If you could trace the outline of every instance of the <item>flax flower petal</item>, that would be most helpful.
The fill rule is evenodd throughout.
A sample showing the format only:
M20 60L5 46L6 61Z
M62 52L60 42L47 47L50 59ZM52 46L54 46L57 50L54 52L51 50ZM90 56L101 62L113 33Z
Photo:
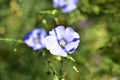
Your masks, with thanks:
M61 47L58 43L58 42L55 36L47 36L45 39L46 47L49 51L50 49L51 54L65 57L67 56L67 54Z
M78 40L75 42L67 43L69 44L65 45L65 47L66 51L71 54L72 53L75 51L78 46L80 41Z
M73 30L72 28L68 27L67 27L65 31L64 39L68 42L67 43L71 42L74 38L78 38L79 40L79 37L78 33Z

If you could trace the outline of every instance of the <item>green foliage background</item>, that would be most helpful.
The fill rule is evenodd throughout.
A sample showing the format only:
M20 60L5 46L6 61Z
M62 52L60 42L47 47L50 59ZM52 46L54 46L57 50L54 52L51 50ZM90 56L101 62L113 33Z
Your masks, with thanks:
M75 10L71 12L66 14L62 13L60 9L54 9L53 6L52 0L0 0L0 80L56 80L61 77L65 80L120 80L120 0L79 0L79 3L77 4L78 8ZM46 49L45 49L38 51L34 51L23 43L21 41L26 33L30 31L36 27L37 26L41 28L44 28L47 32L49 31L54 27L58 26L59 25L69 26L75 29L79 34L81 38L80 39L80 44L75 53L70 55L75 61L73 63L72 59L64 58L60 58L50 54ZM76 67L79 72L75 71Z

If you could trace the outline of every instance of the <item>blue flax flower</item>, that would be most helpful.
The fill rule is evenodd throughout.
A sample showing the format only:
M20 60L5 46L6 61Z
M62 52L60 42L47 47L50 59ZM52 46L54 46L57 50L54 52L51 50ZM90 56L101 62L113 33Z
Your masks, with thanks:
M24 41L28 46L33 48L33 50L38 50L45 47L44 39L46 36L46 31L42 29L38 28L36 28L30 32L27 33L24 38Z
M68 27L65 29L64 26L58 26L57 28L51 29L53 30L49 32L49 35L45 38L46 48L52 53L50 54L66 57L68 52L69 54L70 52L70 54L74 52L78 46L79 42L80 42L78 33L75 32L72 28Z
M62 12L65 13L71 12L72 11L76 9L77 8L76 4L78 3L78 0L53 0L53 6L56 8L62 8Z

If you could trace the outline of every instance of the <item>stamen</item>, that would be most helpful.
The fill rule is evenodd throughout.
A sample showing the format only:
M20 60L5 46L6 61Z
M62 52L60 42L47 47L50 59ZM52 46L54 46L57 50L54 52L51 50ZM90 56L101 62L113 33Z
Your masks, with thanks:
M38 43L39 41L39 39L37 38L33 40L35 41L33 42Z
M65 5L68 4L68 0L64 0L64 3Z
M61 40L60 43L61 46L65 46L66 44L67 43L63 40Z

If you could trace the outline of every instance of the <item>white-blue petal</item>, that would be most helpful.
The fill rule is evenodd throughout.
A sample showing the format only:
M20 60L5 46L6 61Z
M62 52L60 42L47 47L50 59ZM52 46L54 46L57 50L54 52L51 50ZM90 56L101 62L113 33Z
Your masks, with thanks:
M40 29L39 28L35 28L32 32L32 36L35 38L38 38L38 35L36 34L40 33Z
M52 32L51 30L49 34L52 35L56 36L57 39L60 40L62 39L65 34L64 35L65 31L65 30L64 26L59 26L56 28L52 29Z
M61 40L65 34L64 35L65 31L65 30L64 26L57 26L59 27L55 28L56 34L58 39Z
M24 41L28 46L33 47L34 47L35 43L34 45L33 37L31 35L28 37L30 38Z
M41 29L40 40L42 46L45 47L45 40L44 40L47 34L45 30Z
M72 42L64 46L67 52L71 54L72 53L75 51L78 46L80 41L78 39L76 42Z
M66 5L66 6L62 8L62 12L65 13L71 12L72 11L76 9L78 7L74 4L70 4Z
M56 8L58 8L64 6L64 0L53 0L54 5L52 5Z
M42 45L39 43L35 44L35 46L33 48L33 50L38 50L42 48Z
M78 0L74 0L74 3L77 4L78 2Z
M78 0L66 0L70 3L67 4L77 4L78 2Z
M64 34L64 38L67 42L68 43L72 41L73 39L78 38L79 39L80 38L78 33L73 30L72 28L68 27L67 27Z
M46 31L43 29L41 29L41 34L39 35L46 36L47 35Z
M55 36L49 35L51 36L47 36L45 39L46 47L49 51L50 49L51 54L65 57L67 56L67 53L62 49L58 43L57 38Z

